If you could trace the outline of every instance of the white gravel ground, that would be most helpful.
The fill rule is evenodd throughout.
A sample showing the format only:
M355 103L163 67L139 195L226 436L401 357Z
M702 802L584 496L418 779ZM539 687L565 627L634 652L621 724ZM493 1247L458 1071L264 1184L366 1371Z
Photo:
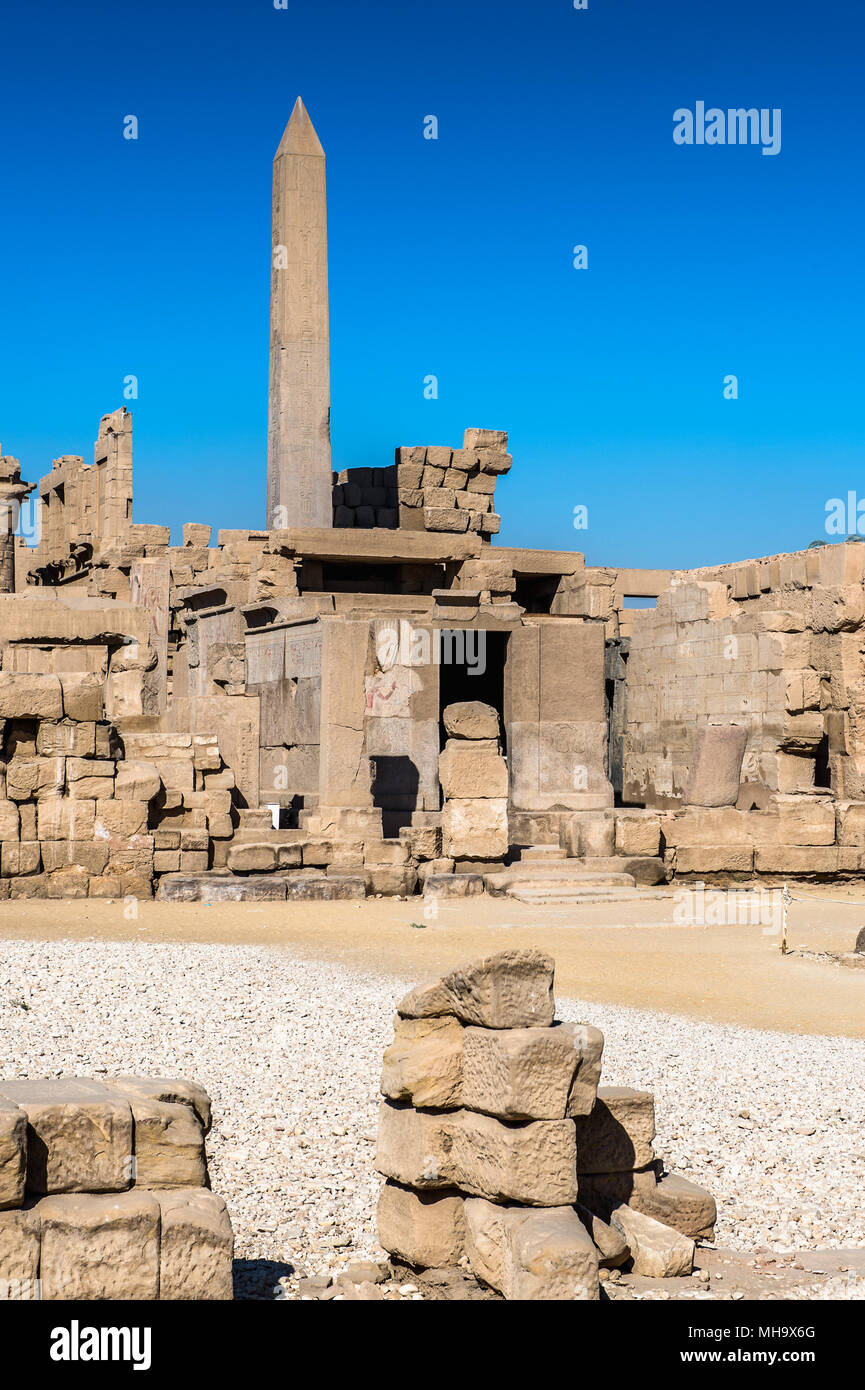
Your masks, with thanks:
M407 984L335 963L302 961L281 948L150 943L6 941L0 965L0 1075L5 1077L132 1072L188 1075L205 1086L214 1100L214 1130L208 1142L212 1185L229 1202L246 1291L268 1297L288 1265L311 1275L335 1271L354 1259L382 1256L374 1235L378 1180L373 1167L380 1055L390 1039L393 1008ZM606 1033L604 1083L647 1087L657 1095L658 1151L672 1168L710 1187L719 1202L718 1245L744 1250L865 1246L862 1174L865 1167L865 1043L841 1038L793 1035L713 1025L636 1010L561 1000L558 1016L595 1023Z

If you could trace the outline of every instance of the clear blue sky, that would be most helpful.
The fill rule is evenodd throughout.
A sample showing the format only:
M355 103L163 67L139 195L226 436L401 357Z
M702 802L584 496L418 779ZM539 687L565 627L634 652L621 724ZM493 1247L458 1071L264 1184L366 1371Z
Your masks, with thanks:
M0 439L34 481L60 453L91 455L99 415L122 405L123 378L135 374L135 520L254 528L264 524L265 495L271 160L297 94L302 93L328 156L334 466L387 465L399 443L460 443L466 424L509 429L515 467L498 489L503 543L584 550L591 564L694 565L800 547L824 534L825 500L865 486L864 453L862 4L729 0L724 4L594 0L577 12L572 0L331 3L327 0L157 4L5 5L2 10ZM674 109L706 105L782 108L782 151L773 158L752 147L676 147L672 139ZM589 270L572 268L572 246L588 245ZM138 116L140 139L122 139L123 116ZM589 530L573 530L575 505L589 506ZM739 400L723 400L723 378L738 376ZM439 140L423 139L423 117L438 116ZM439 377L439 400L423 399L425 375Z

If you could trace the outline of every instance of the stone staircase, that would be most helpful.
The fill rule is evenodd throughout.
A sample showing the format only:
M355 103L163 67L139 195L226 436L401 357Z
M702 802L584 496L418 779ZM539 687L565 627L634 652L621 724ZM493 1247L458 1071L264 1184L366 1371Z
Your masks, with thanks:
M484 887L493 896L505 896L534 905L565 906L634 900L646 897L646 888L653 887L653 897L664 891L653 886L663 882L663 864L660 859L622 856L607 858L567 858L564 851L556 846L541 845L523 848L519 859L500 871L484 874Z

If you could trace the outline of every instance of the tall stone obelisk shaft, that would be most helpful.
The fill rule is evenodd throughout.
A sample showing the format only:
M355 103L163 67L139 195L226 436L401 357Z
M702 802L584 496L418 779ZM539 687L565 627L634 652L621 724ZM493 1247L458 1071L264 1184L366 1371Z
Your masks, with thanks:
M329 328L325 155L302 101L298 98L274 159L273 172L267 528L332 526L332 485L330 431Z

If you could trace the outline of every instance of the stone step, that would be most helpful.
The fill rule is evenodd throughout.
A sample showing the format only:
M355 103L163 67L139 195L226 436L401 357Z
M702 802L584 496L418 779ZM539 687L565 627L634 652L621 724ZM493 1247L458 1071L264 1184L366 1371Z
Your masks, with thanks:
M500 870L502 874L518 875L522 879L567 878L579 877L588 873L594 875L628 875L638 883L648 885L665 882L664 862L660 857L640 856L609 856L611 857L553 859L518 861Z
M567 857L565 849L558 845L541 844L520 847L519 863L536 862L543 863L553 861L565 860Z
M236 875L226 872L177 873L162 875L156 895L160 901L210 903L260 901L327 901L365 898L370 888L364 873L339 875L310 874L303 871L296 873L277 873Z
M574 860L547 865L530 864L514 866L501 872L484 874L484 881L487 891L494 895L506 894L513 887L534 884L550 889L633 888L637 885L635 877L625 872L616 873L592 870L582 867L579 862Z
M305 844L308 838L304 831L297 829L285 829L259 828L241 823L231 840L233 844L244 843Z
M625 902L644 898L645 894L643 889L625 887L606 889L601 888L559 887L541 884L516 884L507 890L505 896L529 904L542 906L570 906Z

